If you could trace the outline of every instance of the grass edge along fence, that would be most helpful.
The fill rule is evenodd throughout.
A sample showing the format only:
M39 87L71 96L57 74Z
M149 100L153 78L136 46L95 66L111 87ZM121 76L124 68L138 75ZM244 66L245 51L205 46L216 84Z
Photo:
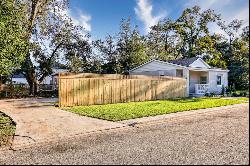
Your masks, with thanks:
M187 97L186 88L186 80L182 78L163 76L156 76L134 75L107 74L80 73L59 73L59 106L62 107L72 106L87 105L111 104L118 103L122 103L142 101L161 100L166 99L183 97Z

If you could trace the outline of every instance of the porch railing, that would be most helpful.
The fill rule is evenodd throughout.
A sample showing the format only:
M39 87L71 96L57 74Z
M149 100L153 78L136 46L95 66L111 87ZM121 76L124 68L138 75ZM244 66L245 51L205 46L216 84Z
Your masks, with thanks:
M195 94L205 94L208 90L208 84L195 84Z

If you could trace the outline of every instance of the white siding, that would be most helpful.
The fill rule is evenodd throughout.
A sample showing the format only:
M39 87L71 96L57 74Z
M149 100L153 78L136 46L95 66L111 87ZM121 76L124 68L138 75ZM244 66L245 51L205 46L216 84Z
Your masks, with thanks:
M221 72L215 71L210 71L209 74L209 92L211 93L215 93L220 94L222 89L222 86L223 84L225 88L226 87L228 86L228 72L224 71L219 71ZM222 77L221 82L222 80L222 85L218 85L217 84L217 75L221 75Z
M137 75L147 75L158 76L162 73L164 73L165 76L176 76L176 69L183 69L179 67L177 67L172 65L159 62L152 61L152 62L146 64L130 72L130 74Z
M52 84L52 76L47 76L47 78L46 76L42 82L42 84Z
M27 80L25 79L27 78L12 78L12 83L15 84L28 84Z

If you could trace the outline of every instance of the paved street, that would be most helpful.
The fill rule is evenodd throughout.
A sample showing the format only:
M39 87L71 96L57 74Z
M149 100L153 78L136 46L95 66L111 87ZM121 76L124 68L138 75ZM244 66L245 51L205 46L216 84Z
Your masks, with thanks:
M159 121L154 124L149 124L135 125L135 127L123 128L103 133L95 134L84 136L68 141L63 141L45 146L15 151L0 152L0 164L249 164L249 117L248 104L243 104L236 109L226 110L222 109L213 113L206 113L195 116L179 116L178 118Z

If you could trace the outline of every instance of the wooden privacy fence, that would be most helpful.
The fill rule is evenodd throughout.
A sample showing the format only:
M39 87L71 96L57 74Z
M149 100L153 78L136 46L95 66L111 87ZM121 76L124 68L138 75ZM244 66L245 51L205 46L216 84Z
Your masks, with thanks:
M129 75L107 74L101 74L83 73L79 74L69 73L59 73L59 103L60 107L83 105L104 104L119 103L154 100L167 99L172 98L183 97L187 97L186 90L186 80L182 78L168 77L159 77L139 75Z

